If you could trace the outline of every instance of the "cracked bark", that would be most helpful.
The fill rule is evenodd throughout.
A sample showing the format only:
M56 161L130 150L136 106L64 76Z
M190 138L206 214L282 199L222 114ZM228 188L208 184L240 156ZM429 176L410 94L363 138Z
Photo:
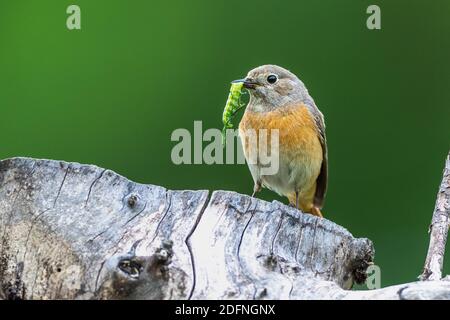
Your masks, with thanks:
M157 186L134 183L111 171L90 165L23 158L0 160L0 299L420 299L450 298L450 281L415 282L371 291L351 291L352 284L365 281L367 267L373 262L374 250L369 239L356 239L345 229L326 219L319 219L277 202L270 203L233 192L217 191L210 194L206 191L173 191ZM448 215L448 179L447 184L441 191L436 207L440 217ZM432 237L438 229L439 241L431 241L430 248L446 237L444 220L433 218ZM443 250L429 250L440 253L437 266L425 270L442 270ZM441 273L431 272L440 280Z

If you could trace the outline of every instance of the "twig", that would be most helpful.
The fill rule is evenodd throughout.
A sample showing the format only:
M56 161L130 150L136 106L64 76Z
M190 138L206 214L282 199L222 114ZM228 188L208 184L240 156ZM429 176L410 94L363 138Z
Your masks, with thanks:
M450 154L449 152L444 170L443 178L437 197L436 203L430 228L430 242L423 272L419 278L422 280L440 280L442 277L442 273L445 250L450 220Z

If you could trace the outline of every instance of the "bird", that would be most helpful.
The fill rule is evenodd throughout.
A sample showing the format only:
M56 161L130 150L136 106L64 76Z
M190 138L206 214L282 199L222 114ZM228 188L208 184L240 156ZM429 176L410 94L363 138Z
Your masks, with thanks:
M323 206L327 189L328 177L328 156L324 116L318 108L303 82L294 74L288 70L276 65L263 65L249 71L246 77L232 82L237 83L242 82L244 87L249 93L249 101L239 125L239 135L242 142L244 155L254 182L253 197L264 187L288 198L290 205L302 211L319 217L323 217L321 210ZM261 129L271 130L278 129L279 139L279 168L275 174L267 175L262 172L262 163L258 162L249 163L252 147L249 139L245 139L247 130L253 130L257 136Z

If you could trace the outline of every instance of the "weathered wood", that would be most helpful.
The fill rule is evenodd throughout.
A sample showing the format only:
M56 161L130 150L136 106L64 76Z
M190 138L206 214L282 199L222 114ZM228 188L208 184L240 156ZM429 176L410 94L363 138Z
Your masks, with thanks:
M192 246L197 278L192 298L205 299L209 298L218 299L230 298L249 299L253 298L288 299L303 283L294 281L298 277L306 275L316 279L332 281L348 289L354 281L363 282L365 278L365 270L372 261L373 255L372 245L368 239L354 239L349 232L326 219L320 219L308 214L302 214L295 209L276 202L270 203L230 192L215 192L199 223L196 230L190 240Z
M89 165L23 158L0 160L0 298L7 299L372 299L450 298L450 281L419 282L370 291L350 291L352 284L364 282L367 268L373 261L374 250L369 239L356 239L345 229L326 219L319 219L277 202L271 203L232 192L216 191L208 198L208 191L172 191L161 187L134 183L111 171Z
M203 207L207 202L208 191L170 191L160 187L134 183L108 170L72 163L26 159L12 159L0 162L0 233L1 239L0 254L0 282L5 295L10 298L42 299L65 298L82 298L134 296L136 292L126 293L121 290L130 289L129 280L132 285L136 282L139 271L134 268L118 267L119 262L127 259L134 244L136 256L150 256L161 247L163 238L171 239L170 252L174 257L168 266L168 272L157 272L158 276L171 275L168 280L182 283L184 287L170 292L153 288L147 298L187 298L193 286L193 274L189 250L185 241L195 226ZM116 291L109 293L104 283L110 275L127 283L121 289L119 280L114 282ZM151 284L157 286L158 280Z
M420 278L423 280L440 280L442 277L442 273L446 244L450 222L450 153L448 154L445 165L442 182L440 186L430 228L430 242L423 272Z

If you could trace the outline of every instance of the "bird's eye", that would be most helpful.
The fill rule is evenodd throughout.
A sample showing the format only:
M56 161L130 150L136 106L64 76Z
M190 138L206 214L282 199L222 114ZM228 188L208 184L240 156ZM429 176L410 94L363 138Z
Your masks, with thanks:
M267 79L268 83L273 84L278 80L277 76L273 74L272 74L268 76Z

